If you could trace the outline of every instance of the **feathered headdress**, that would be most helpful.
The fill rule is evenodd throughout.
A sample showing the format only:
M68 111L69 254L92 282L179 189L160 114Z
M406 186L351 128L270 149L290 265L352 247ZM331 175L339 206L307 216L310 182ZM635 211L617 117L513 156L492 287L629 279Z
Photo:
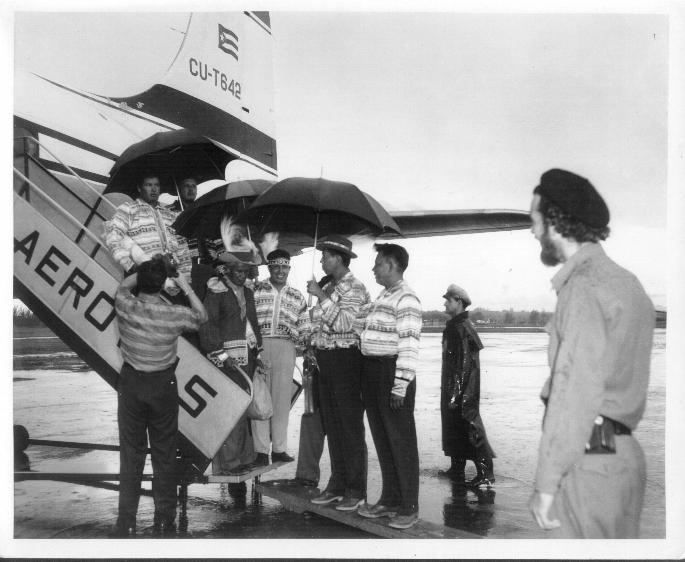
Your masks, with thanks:
M279 232L269 232L264 235L261 242L259 244L264 260L266 261L266 257L273 251L277 249L279 241Z
M256 245L247 236L244 227L235 223L232 216L225 215L222 219L220 227L221 237L226 251L233 252L251 252L257 254L259 251Z

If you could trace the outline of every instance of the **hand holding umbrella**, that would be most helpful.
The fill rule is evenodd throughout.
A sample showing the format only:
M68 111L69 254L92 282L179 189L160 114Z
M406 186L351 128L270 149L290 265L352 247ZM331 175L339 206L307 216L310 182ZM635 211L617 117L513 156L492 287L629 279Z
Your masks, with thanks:
M347 236L361 234L379 235L388 232L401 235L400 228L386 210L373 198L352 184L344 182L327 180L322 178L295 178L283 179L269 188L253 202L249 209L238 217L239 221L252 225L256 232L261 233L272 231L313 235L315 248L320 237L335 234Z
M199 183L211 179L224 179L226 165L237 157L210 139L185 129L179 130L160 132L128 147L116 161L110 172L110 180L103 193L119 192L128 194L133 198L137 197L137 186L142 174L148 171L154 172L159 178L162 185L162 191L179 195L176 182L191 177Z

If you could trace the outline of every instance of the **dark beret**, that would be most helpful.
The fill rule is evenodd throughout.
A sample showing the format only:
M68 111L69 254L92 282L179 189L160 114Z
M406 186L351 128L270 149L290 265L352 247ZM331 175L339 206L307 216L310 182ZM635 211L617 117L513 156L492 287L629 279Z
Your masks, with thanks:
M270 252L266 257L267 260L274 260L280 258L284 258L288 260L290 260L291 256L289 252L284 249L279 248Z
M543 196L569 215L591 227L598 228L603 228L608 225L610 217L609 210L604 200L591 183L586 179L573 173L559 169L552 169L541 175L540 184L534 189L534 193Z

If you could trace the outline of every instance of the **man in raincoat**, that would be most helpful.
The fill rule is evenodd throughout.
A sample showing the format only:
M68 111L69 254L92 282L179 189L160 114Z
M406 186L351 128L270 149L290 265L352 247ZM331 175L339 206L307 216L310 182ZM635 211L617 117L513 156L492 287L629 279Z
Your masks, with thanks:
M480 369L479 352L483 345L465 309L472 303L465 290L452 283L444 295L446 312L450 317L443 334L441 395L442 440L445 455L451 457L451 467L446 471L440 471L441 475L447 476L456 481L464 482L466 460L471 460L476 464L477 476L469 483L474 486L491 486L495 480L492 460L495 455L488 442L484 426L479 411L480 383Z

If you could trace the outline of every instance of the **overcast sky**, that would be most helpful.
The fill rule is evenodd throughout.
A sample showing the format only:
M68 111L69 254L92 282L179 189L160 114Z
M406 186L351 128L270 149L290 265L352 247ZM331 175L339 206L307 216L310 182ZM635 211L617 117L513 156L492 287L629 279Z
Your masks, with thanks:
M657 304L666 304L666 182L667 160L668 26L666 16L626 15L399 13L288 13L272 11L279 172L281 176L320 176L353 182L393 209L529 208L531 192L542 172L554 166L569 169L590 179L610 204L613 234L605 246L618 262L635 271ZM554 271L539 264L539 246L528 231L520 231L406 241L411 255L407 277L428 308L441 308L443 289L453 281L468 289L476 307L552 309L555 299L548 282ZM374 253L366 250L353 265L353 271L367 281L373 294L378 290L369 271Z
M375 196L390 209L528 209L532 190L543 171L553 167L566 168L590 179L606 199L612 214L612 235L606 245L611 256L637 274L657 305L666 305L666 215L668 63L668 17L648 14L473 14L455 13L271 11L274 46L275 111L279 177L310 176L349 181ZM476 307L553 309L555 298L548 281L555 272L539 264L539 246L528 231L410 240L405 244L411 255L407 276L428 309L441 308L444 288L454 281L468 290ZM87 72L108 74L106 66L92 64L93 51L63 57L56 53L69 45L68 20L79 15L62 13L61 17L26 14L18 16L18 61L29 66L44 63L39 70L78 87ZM154 15L102 15L116 24L131 19L134 38L163 24ZM367 283L373 295L379 291L370 272L374 256L368 244L362 245L352 270ZM302 289L311 271L310 256L298 259L291 280ZM139 63L145 61L163 47L141 51ZM97 37L100 44L112 46L122 38Z

